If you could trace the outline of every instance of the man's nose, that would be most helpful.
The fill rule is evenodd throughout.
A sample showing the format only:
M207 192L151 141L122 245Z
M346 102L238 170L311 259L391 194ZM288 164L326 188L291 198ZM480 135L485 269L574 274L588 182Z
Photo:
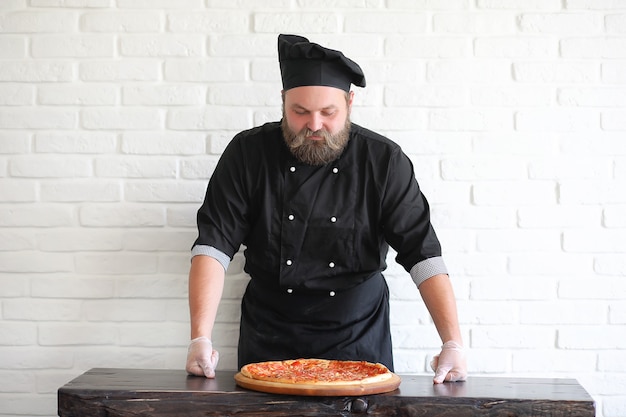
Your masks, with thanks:
M307 128L313 132L315 132L322 129L323 124L322 119L320 115L315 113L311 113L307 124Z

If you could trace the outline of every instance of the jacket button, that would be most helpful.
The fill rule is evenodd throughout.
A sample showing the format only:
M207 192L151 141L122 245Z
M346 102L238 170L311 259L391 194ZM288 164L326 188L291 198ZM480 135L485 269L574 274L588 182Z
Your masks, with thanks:
M293 214L290 214L288 217L289 220L292 221L296 218L295 217Z
M334 223L338 220L337 219L335 216L332 216L330 219L331 222Z
M331 262L327 265L331 268L334 268L335 267L335 263L333 262Z
M337 167L334 167L332 170L333 173L336 174L340 171L339 170Z
M291 266L293 264L292 260L288 259L287 261L286 259L286 264L287 266Z
M292 292L293 294L293 289L289 288L288 290L287 288L287 293L291 294Z
M332 297L334 297L336 295L335 291L330 291L329 295Z

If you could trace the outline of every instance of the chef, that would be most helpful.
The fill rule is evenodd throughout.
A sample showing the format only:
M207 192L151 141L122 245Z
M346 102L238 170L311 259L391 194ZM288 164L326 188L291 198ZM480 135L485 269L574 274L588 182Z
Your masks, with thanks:
M192 248L189 288L191 335L186 368L191 374L213 377L219 354L212 348L212 332L228 265L243 244L246 270L251 278L242 300L238 355L239 366L252 362L298 358L317 358L379 362L393 370L392 344L389 317L389 291L384 276L389 245L397 252L396 261L406 269L418 288L442 340L442 351L433 359L434 382L465 380L466 368L454 295L442 256L439 242L431 224L428 203L417 183L411 161L393 141L349 121L354 95L350 85L365 87L365 78L360 66L336 50L328 49L297 35L279 35L278 54L282 81L283 119L238 133L226 148L208 184L205 199L197 214L198 236Z

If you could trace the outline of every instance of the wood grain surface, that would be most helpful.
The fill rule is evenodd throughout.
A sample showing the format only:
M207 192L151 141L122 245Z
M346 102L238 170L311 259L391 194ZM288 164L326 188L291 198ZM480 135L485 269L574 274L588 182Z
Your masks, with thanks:
M367 395L323 396L290 395L259 392L240 387L236 384L234 371L217 371L214 379L190 376L183 370L93 368L58 389L58 415L62 417L302 417L358 416L383 417L595 417L595 407L593 399L575 379L491 377L470 377L466 382L456 383L433 384L431 375L401 375L402 381L398 389L386 393Z

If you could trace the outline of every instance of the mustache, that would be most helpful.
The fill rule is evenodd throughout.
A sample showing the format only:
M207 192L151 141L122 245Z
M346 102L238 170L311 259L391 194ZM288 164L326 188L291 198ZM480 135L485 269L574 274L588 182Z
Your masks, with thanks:
M291 143L291 147L295 149L300 147L306 145L309 137L314 136L321 137L328 148L333 150L337 150L341 149L341 145L335 138L331 133L326 130L322 129L314 131L306 127L303 129L293 137L293 141Z

